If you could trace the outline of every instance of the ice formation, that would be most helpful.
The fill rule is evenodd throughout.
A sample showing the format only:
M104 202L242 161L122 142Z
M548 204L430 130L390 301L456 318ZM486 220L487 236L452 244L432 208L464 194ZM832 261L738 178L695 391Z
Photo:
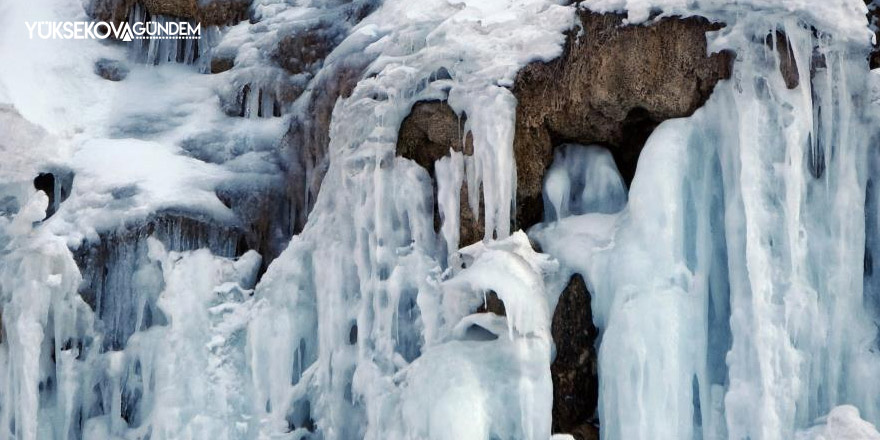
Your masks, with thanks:
M0 397L0 439L551 439L553 311L570 274L581 273L592 295L593 320L601 332L599 422L603 439L880 439L880 356L878 350L880 229L876 129L880 84L865 66L870 36L861 1L751 0L738 1L594 0L573 7L554 0L253 2L251 22L208 29L200 43L159 40L122 46L86 41L24 41L14 30L22 19L82 19L79 1L43 0L32 5L0 3ZM516 192L513 143L516 101L509 88L522 65L558 56L577 7L627 12L633 24L661 15L700 15L727 25L709 36L712 50L734 50L734 73L692 117L663 122L649 138L628 192L610 153L600 146L560 145L544 180L545 221L527 232L510 230ZM346 62L364 69L355 87L334 104L324 179L302 232L280 243L281 255L261 255L238 245L249 227L244 194L276 189L288 167L276 146L292 120L306 115L315 86ZM462 117L473 139L473 156L453 151L435 165L437 206L428 171L394 153L398 128L415 101L443 98ZM332 42L325 59L282 70L266 50L284 36L316 28ZM461 187L486 228L484 241L459 249ZM46 170L75 176L70 194L35 192L32 178ZM132 70L123 82L106 81L91 72L96 59L126 60ZM779 44L788 47L798 78L793 89L782 76ZM476 311L491 292L503 302L506 316ZM212 58L233 57L233 69L207 76ZM129 19L148 19L138 3Z

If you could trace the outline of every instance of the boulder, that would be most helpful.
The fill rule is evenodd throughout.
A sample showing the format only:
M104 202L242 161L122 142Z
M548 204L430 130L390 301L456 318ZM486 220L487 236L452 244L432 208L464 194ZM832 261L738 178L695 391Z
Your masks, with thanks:
M101 77L110 81L120 81L126 78L129 72L129 68L123 63L117 60L102 58L95 62L94 72Z

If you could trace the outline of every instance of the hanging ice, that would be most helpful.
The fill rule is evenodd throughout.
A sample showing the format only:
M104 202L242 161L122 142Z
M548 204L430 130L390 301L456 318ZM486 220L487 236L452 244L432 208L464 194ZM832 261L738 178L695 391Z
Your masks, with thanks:
M860 113L869 84L863 70L864 54L856 35L814 32L803 20L723 16L733 20L714 37L715 48L735 48L737 55L733 79L719 85L709 103L689 119L664 122L652 135L642 153L627 207L613 221L613 228L597 213L534 230L546 251L586 277L593 293L595 321L604 330L600 350L600 413L604 438L732 438L771 439L793 438L796 431L843 403L855 404L867 420L877 420L880 391L874 387L880 370L880 359L876 353L877 319L871 273L864 271L866 233L865 198L873 170L868 168L869 117ZM780 71L780 38L787 38L798 74L797 87L789 88Z
M868 36L861 1L845 0L808 4L802 0L692 1L592 0L585 5L600 11L627 10L632 23L663 15L702 15L727 25L710 36L713 50L735 50L734 74L693 117L662 123L646 144L629 194L609 152L599 146L559 145L544 183L546 221L526 234L510 230L516 192L513 149L516 104L510 85L523 64L558 57L575 8L551 0L365 2L364 20L341 17L339 1L287 2L264 0L253 5L253 22L212 31L207 43L157 41L132 44L136 61L126 81L111 83L92 75L92 58L125 58L122 48L85 41L76 57L67 42L11 44L0 38L0 143L0 194L0 439L475 439L546 439L551 437L551 322L560 292L572 273L583 274L592 295L593 320L602 332L599 350L601 432L604 439L877 439L880 399L877 323L880 319L878 162L876 148L877 80L863 68ZM325 15L339 22L326 66L350 57L365 69L360 81L337 101L332 117L326 176L306 226L261 276L261 257L220 232L201 242L176 229L170 239L153 230L81 274L71 252L166 213L185 213L219 230L248 227L232 204L278 180L286 166L274 146L288 127L287 113L312 112L307 99L281 105L286 83L305 91L316 70L292 74L266 62L282 26L304 27ZM435 175L394 153L399 125L416 101L445 99L473 137L473 156L455 152L435 163ZM32 177L45 165L64 166L77 176L70 198L45 220L47 195L32 190ZM0 4L4 30L36 13L52 18L81 13L80 4L51 0L34 8ZM485 240L459 250L461 188L473 213L484 212ZM115 305L89 306L77 293L82 275L106 278ZM232 72L201 75L214 50L235 52ZM504 315L479 310L490 294L504 302ZM148 19L139 3L129 19ZM133 269L116 284L122 261Z

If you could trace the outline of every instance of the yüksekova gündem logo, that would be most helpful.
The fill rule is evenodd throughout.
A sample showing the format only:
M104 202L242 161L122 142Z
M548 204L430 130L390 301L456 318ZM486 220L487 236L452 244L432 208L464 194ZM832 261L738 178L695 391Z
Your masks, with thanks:
M117 23L81 21L40 21L38 22L25 22L30 39L104 39L112 37L118 40L129 42L138 39L200 39L201 25L187 22L153 22Z

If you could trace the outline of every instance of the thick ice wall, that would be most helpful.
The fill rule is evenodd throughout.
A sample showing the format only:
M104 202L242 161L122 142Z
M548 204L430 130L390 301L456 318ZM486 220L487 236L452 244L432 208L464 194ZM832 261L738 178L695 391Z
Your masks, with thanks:
M739 193L735 197L743 202L742 219L746 234L744 267L731 267L731 299L734 345L728 358L732 383L726 401L733 436L743 428L743 418L763 420L760 430L747 433L755 437L791 436L791 430L843 403L854 403L869 420L877 420L877 394L866 377L876 375L878 358L870 351L869 341L875 338L874 318L864 310L863 282L865 233L866 154L869 128L857 110L864 106L860 92L868 87L862 70L865 48L849 46L825 35L816 40L808 29L790 22L785 25L800 70L801 86L790 92L778 91L778 77L767 71L767 57L772 69L774 55L756 50L742 59L742 92L733 95L740 125L735 135L740 145L729 150L741 161ZM755 360L762 370L762 388L754 389ZM758 415L746 396L759 396L764 410ZM817 53L826 62L816 70L807 69ZM823 163L824 175L815 179L811 163ZM766 332L753 332L756 325Z
M744 16L715 35L715 48L733 48L737 53L733 79L719 85L706 107L687 120L669 121L658 127L643 151L625 210L612 219L591 213L540 227L533 234L547 252L584 275L595 298L595 321L603 330L600 352L600 412L603 435L609 438L788 438L843 402L856 405L868 421L876 420L877 393L872 384L880 361L871 349L876 336L876 310L864 307L873 293L863 291L868 144L865 92L868 88L863 66L867 48L848 35L822 34L795 18L776 22L770 17ZM798 85L791 90L782 74L778 35L786 35L798 76ZM660 417L651 409L668 408Z
M457 9L438 1L415 6L407 2L387 2L363 21L337 51L360 47L376 59L349 98L337 102L330 133L329 165L316 205L303 232L269 270L256 291L260 316L249 329L258 408L265 408L263 431L266 435L290 429L303 433L310 417L324 438L398 438L428 427L387 426L388 414L400 414L397 376L432 345L444 342L468 310L458 310L448 322L441 319L438 298L447 252L434 233L430 177L425 170L407 160L393 157L398 126L412 104L421 99L447 97L458 111L467 113L481 159L469 174L469 185L484 184L489 235L508 236L513 190L512 134L514 101L510 92L496 84L509 84L519 66L529 61L558 54L562 31L571 21L571 10L543 2L526 2L498 16L500 4L467 4ZM527 380L545 403L506 422L500 435L531 438L549 436L549 395L540 383L550 383L548 367ZM549 355L548 346L524 346L525 356ZM530 42L507 40L514 24ZM541 25L520 26L525 15ZM479 305L480 292L471 292L470 302ZM523 310L523 327L533 329ZM496 429L482 425L478 433ZM460 402L465 396L457 396L448 403ZM275 328L285 336L271 337ZM497 405L496 395L485 395ZM430 435L443 436L435 427ZM448 62L465 56L457 65ZM448 75L434 75L443 68Z
M49 197L38 191L9 224L0 223L0 236L6 236L8 243L3 250L3 264L0 268L0 308L3 314L2 342L0 351L0 439L35 440L39 438L64 438L76 431L78 400L83 392L81 381L87 371L80 360L90 343L91 311L76 293L80 277L75 263L63 240L42 230L33 229L32 224L44 217ZM55 404L50 406L44 404L51 401Z
M430 192L426 185L427 175L419 168L388 156L384 159L364 158L344 181L327 180L322 191L335 192L337 197L320 199L305 231L269 269L257 289L256 315L249 329L249 340L258 407L266 411L264 433L285 432L289 423L298 429L312 416L325 436L335 438L361 437L367 425L363 413L373 397L371 391L420 352L422 341L416 336L421 325L415 293L432 287L424 276L440 269L430 260L436 242L430 220ZM316 237L333 237L332 245L321 245ZM366 376L355 383L354 374Z
M163 287L155 303L167 319L167 324L134 334L122 353L108 355L120 357L115 379L115 389L122 401L106 419L94 418L85 427L86 435L104 433L122 436L149 433L153 438L234 439L252 436L254 427L248 420L251 402L247 374L244 328L250 316L252 290L260 264L260 256L252 251L235 260L214 256L206 249L180 253L167 251L158 240L150 238L147 243L150 260L159 266L160 272L153 275Z

